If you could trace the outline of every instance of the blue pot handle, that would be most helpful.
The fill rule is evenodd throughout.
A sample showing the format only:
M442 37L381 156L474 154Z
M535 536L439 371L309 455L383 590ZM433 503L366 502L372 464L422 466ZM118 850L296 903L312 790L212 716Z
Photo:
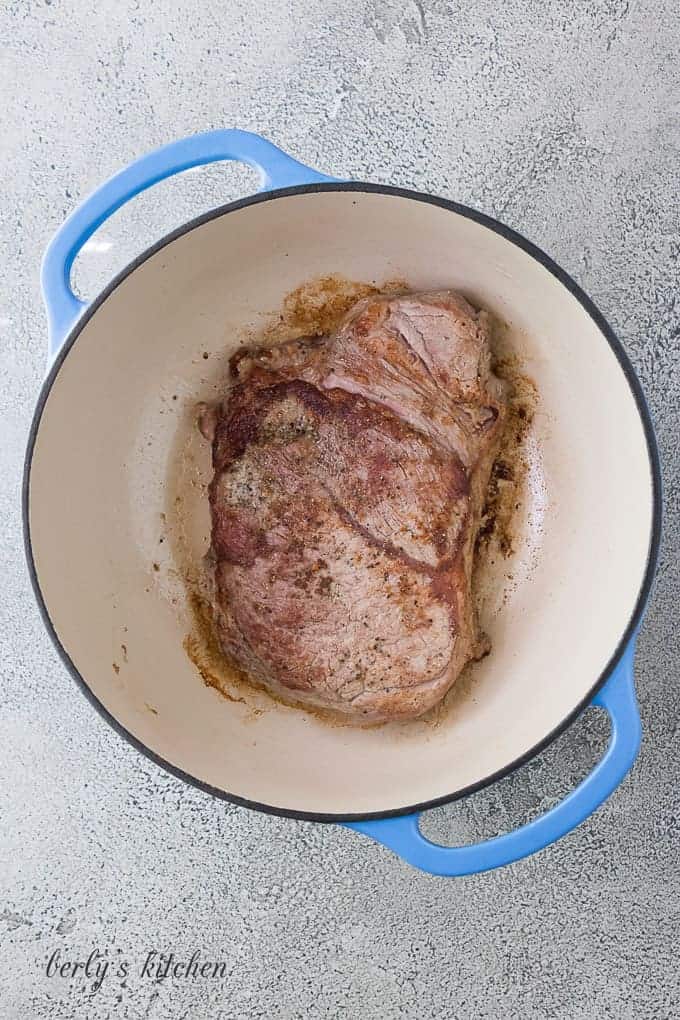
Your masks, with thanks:
M171 143L142 157L112 177L85 200L67 219L47 248L42 265L41 284L49 321L49 352L54 356L87 304L75 296L70 287L70 276L73 263L82 246L105 220L131 198L164 179L193 167L223 160L233 160L246 163L261 173L261 190L334 180L300 163L259 135L239 130L215 130Z
M390 849L414 867L438 876L460 876L486 871L517 861L534 853L562 837L579 825L611 795L630 769L638 752L641 735L641 726L634 687L633 668L635 642L632 638L621 660L604 686L593 699L592 704L605 709L610 716L611 728L610 740L603 758L583 782L562 801L543 816L510 833L468 847L443 847L428 840L419 832L419 814L380 820L346 823L348 827L371 837Z

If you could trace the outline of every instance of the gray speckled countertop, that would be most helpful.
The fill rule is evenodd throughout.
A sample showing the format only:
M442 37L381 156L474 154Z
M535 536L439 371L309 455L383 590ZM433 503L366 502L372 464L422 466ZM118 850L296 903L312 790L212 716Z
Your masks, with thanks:
M389 0L350 4L337 0L159 1L5 0L0 11L0 114L4 191L0 212L1 469L0 520L3 585L0 624L0 1019L141 1018L471 1018L660 1020L680 1016L680 789L678 456L680 387L678 166L680 162L680 27L674 0L592 0L588 2ZM75 202L119 167L157 144L219 125L259 130L309 164L342 176L402 184L452 197L497 216L543 246L590 292L620 335L641 377L657 427L665 479L666 523L658 579L639 645L636 675L646 738L632 775L605 806L575 833L535 857L495 873L459 880L436 879L416 872L373 843L343 829L270 818L214 801L163 773L123 743L94 713L67 675L42 628L27 581L20 534L19 485L26 432L45 364L45 321L38 288L38 265L45 244ZM603 722L591 711L539 758L488 790L427 817L426 830L452 842L501 832L546 808L592 765L606 737ZM139 249L192 215L251 188L250 172L215 167L162 185L113 217L77 268L78 285L90 296ZM142 980L137 972L151 949L187 956L195 949L227 966L222 980ZM57 947L72 961L97 949L110 960L131 962L126 982L110 973L96 993L87 982L46 976L46 960Z

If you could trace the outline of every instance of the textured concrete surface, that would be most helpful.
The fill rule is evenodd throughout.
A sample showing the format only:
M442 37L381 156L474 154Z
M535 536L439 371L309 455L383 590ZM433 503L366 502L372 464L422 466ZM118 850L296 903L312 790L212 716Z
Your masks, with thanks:
M353 5L334 0L232 2L5 0L0 9L0 119L4 193L0 206L1 476L0 513L3 587L0 628L0 1017L4 1020L43 1018L389 1018L667 1018L680 1016L677 946L680 938L680 794L678 445L680 390L678 165L679 27L674 0L591 0L587 2L392 0ZM348 831L273 819L215 802L164 774L121 742L95 715L66 674L42 629L27 582L21 545L18 490L26 431L44 367L45 323L38 290L38 263L48 238L80 197L137 154L184 134L222 125L258 129L311 165L345 176L397 183L448 195L498 216L542 245L592 294L621 336L640 374L656 421L665 476L667 517L658 581L640 641L636 671L646 740L631 777L604 808L570 837L531 859L487 876L445 881L418 874L379 847ZM425 830L451 842L503 831L543 810L584 774L601 749L606 729L590 712L545 754L496 787L428 817ZM77 267L78 286L89 295L146 243L205 207L249 190L250 174L214 168L159 187L107 223ZM152 950L225 963L223 978L154 980L139 973ZM112 964L98 991L91 980L46 975L47 959L59 948L63 960L83 960L96 949ZM127 980L115 974L123 959L131 965Z

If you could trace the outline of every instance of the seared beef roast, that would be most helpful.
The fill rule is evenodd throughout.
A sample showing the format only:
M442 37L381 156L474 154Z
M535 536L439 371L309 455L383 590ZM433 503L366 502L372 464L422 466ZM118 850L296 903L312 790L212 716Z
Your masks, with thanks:
M221 406L203 414L202 429L213 442L214 477L209 488L213 542L209 558L216 626L224 654L250 677L291 701L336 710L365 722L417 717L443 698L467 662L484 654L489 645L478 629L471 587L474 546L492 463L498 450L505 408L502 383L491 373L488 319L453 292L364 299L355 306L334 336L297 340L269 348L241 349L231 361L235 383Z

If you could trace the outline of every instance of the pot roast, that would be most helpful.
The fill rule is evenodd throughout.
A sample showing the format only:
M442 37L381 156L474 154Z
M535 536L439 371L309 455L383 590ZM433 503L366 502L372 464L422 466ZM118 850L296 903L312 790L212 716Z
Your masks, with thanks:
M214 475L209 490L213 537L208 560L216 631L225 656L251 679L290 701L334 710L364 723L418 717L442 699L467 662L486 654L489 643L478 627L472 588L474 549L491 468L499 446L505 411L503 385L490 369L489 320L454 292L439 292L392 297L369 297L356 304L334 335L239 350L230 363L234 382L221 405L202 414L202 431L212 440Z

